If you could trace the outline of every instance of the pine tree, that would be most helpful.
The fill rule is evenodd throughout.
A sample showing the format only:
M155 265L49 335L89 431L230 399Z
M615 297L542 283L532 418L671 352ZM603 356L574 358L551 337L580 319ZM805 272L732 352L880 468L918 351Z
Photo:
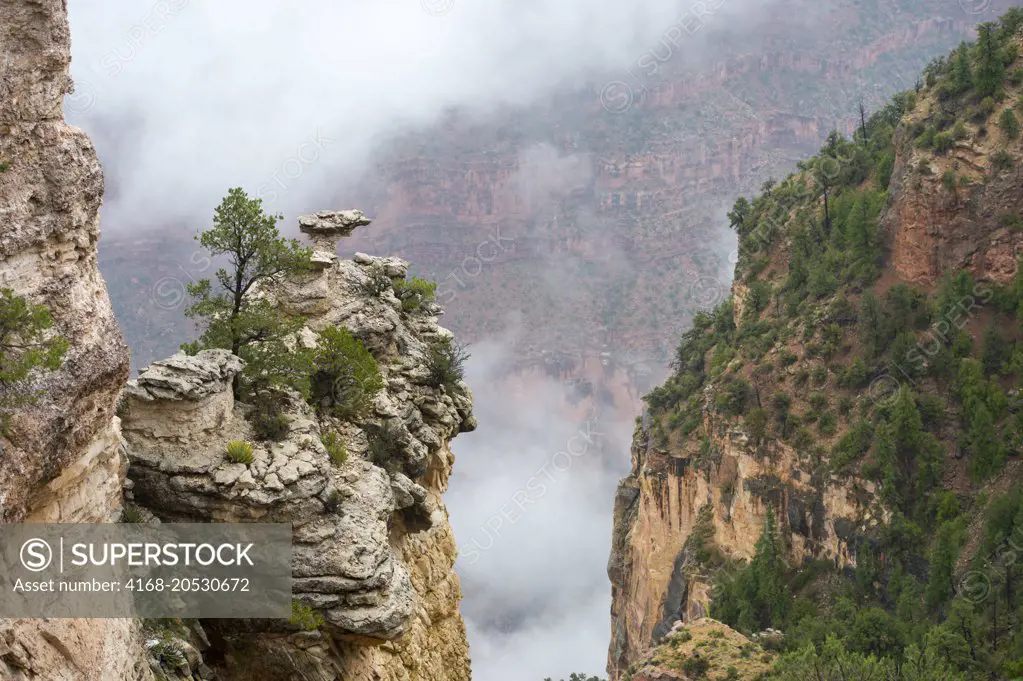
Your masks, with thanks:
M888 344L886 316L880 301L870 290L862 295L859 316L859 335L864 345L868 357L877 356L886 350Z
M744 197L740 197L734 205L732 210L727 215L730 227L740 234L745 233L744 226L751 213L751 206L748 200Z
M12 289L0 289L0 434L6 434L13 410L37 403L41 393L33 385L33 376L39 371L53 371L59 368L68 348L66 339L49 333L54 323L48 309L43 306L30 304L22 297L16 295Z
M858 197L851 208L847 221L845 232L857 258L869 257L872 253L873 241L874 236L867 205L862 197Z
M986 404L977 404L969 415L969 429L966 435L970 459L969 466L971 475L978 480L982 480L992 475L1001 469L1005 461L1005 447L995 429L994 419Z
M778 540L774 512L769 505L763 529L756 545L756 553L749 566L749 571L760 627L767 627L780 622L787 609L788 599L783 581L784 565Z
M954 58L952 78L952 91L957 94L968 91L973 85L973 77L969 54L969 49L965 41L961 42Z
M301 327L301 320L287 318L270 299L253 295L260 288L266 293L280 277L303 271L309 267L311 250L302 248L296 240L287 240L280 236L277 224L284 216L265 214L260 198L252 199L241 188L233 188L216 209L212 228L195 237L213 257L226 256L231 269L220 268L216 273L216 286L207 278L187 286L194 303L185 314L206 324L199 341L182 346L189 353L208 348L224 348L243 358L247 364L242 376L236 377L235 394L240 397L244 387L249 397L278 385L287 385L305 393L308 389L308 354L290 351L283 339Z
M984 337L983 354L983 366L985 374L993 376L999 373L1003 365L1009 358L1011 354L1011 346L1005 337L993 323L988 329Z
M955 591L955 585L953 581L953 575L962 540L962 530L961 523L957 520L952 520L944 523L939 527L936 544L930 555L928 574L928 581L925 593L926 602L932 610L938 611L951 599Z
M911 391L906 385L901 387L892 409L892 432L895 443L901 457L911 460L918 452L920 448L921 436L923 431L921 418Z
M975 84L978 95L982 98L995 95L1002 86L1004 78L1004 68L996 35L997 25L991 21L978 25L978 48L979 62L975 77Z
M878 425L875 437L874 465L881 481L881 491L882 497L886 503L894 507L899 507L901 503L901 498L899 494L897 459L897 450L891 426L885 421Z
M796 652L789 653L781 657L770 676L778 681L815 681L830 680L853 681L875 681L879 679L898 679L898 672L892 659L885 658L879 659L874 656L848 652L836 635L830 633L819 651L811 641Z

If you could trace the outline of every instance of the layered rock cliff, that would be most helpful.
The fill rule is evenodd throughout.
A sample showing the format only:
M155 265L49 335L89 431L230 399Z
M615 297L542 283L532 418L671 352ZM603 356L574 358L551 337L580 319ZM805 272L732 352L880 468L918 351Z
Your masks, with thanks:
M612 584L612 637L609 654L609 672L616 680L679 623L706 617L714 592L715 568L699 556L710 549L732 559L752 559L768 508L773 508L782 520L783 534L794 564L823 557L840 566L855 565L855 530L861 526L877 526L879 510L871 508L876 487L869 481L841 480L818 472L790 446L782 442L764 443L753 440L745 429L713 419L713 395L707 395L706 439L671 443L657 441L657 434L638 426L632 446L632 473L621 482L616 493L612 550L607 570Z
M218 642L205 655L223 679L250 679L254 669L270 670L264 678L290 678L299 671L308 679L457 680L470 678L465 628L457 607L461 596L453 566L457 551L442 498L454 460L448 444L456 434L475 428L471 399L465 385L441 386L430 380L430 348L452 337L436 323L440 309L432 302L410 312L394 294L392 278L404 280L408 266L404 261L357 255L355 261L338 260L329 249L314 253L315 270L286 283L276 295L287 310L303 314L307 325L293 342L313 349L319 330L344 326L372 352L386 383L366 416L344 421L320 412L296 396L285 411L289 430L278 442L259 441L245 415L251 407L235 402L231 386L242 362L225 350L206 350L193 357L182 354L150 365L129 385L122 408L133 503L165 521L218 522L285 522L294 527L293 597L324 616L316 631L293 632L286 626L256 627L213 621L203 624ZM225 455L228 441L254 442L252 463L233 463Z
M1020 98L1020 17L1014 14L992 29L1003 46L991 49L995 85L986 97L973 91L967 67L958 84L950 59L933 61L924 80L869 119L852 142L833 136L817 156L800 164L800 171L748 201L740 198L727 218L740 237L733 285L712 313L698 316L677 350L671 379L647 396L645 416L638 420L632 448L632 471L617 489L610 573L613 595L609 671L612 679L638 678L645 662L678 624L706 617L731 575L756 554L769 511L778 519L776 538L795 574L813 564L852 575L864 553L894 572L906 570L932 586L936 581L929 536L910 549L900 527L937 530L935 498L948 498L960 523L984 523L979 489L1004 490L1019 484L1018 469L1004 460L1019 453L1019 372L1008 356L1018 347L1022 207L1018 171L1023 150L1017 117ZM971 538L947 580L954 586L982 541ZM970 402L970 383L985 385L986 401ZM978 63L986 58L980 48L968 57Z
M40 379L41 398L36 405L14 412L9 433L0 439L0 519L4 522L45 522L78 523L108 522L119 517L125 465L115 404L128 374L128 352L113 316L105 285L97 267L98 213L103 192L103 176L92 144L82 131L65 123L61 100L74 87L69 77L70 40L65 1L59 0L5 0L0 3L0 218L0 285L33 304L46 306L54 319L53 331L70 343L61 368ZM138 623L126 620L0 620L0 678L65 680L88 678L148 679L148 666L144 663Z
M0 620L0 678L50 681L269 678L461 680L470 678L465 628L457 608L461 593L453 570L456 548L442 498L454 459L448 443L457 433L476 427L465 384L436 384L426 365L431 347L452 337L435 323L441 309L431 302L410 313L394 295L392 278L405 278L406 262L360 256L357 262L339 262L332 253L316 253L313 272L284 286L279 303L309 321L294 343L315 344L317 331L340 324L359 336L379 361L386 385L366 418L347 422L324 416L298 398L289 403L289 435L281 442L258 444L251 467L224 461L224 438L253 439L245 405L235 403L230 384L243 362L223 350L177 356L151 366L118 402L128 378L128 353L114 319L96 257L103 178L94 148L83 132L64 123L61 98L72 90L66 2L59 0L4 0L0 8L0 210L5 224L0 240L0 286L52 313L54 333L69 341L60 369L40 375L38 403L15 411L0 443L0 518L5 522L95 523L120 521L127 488L128 514L134 521L291 522L295 528L295 599L324 617L318 630L282 622L254 629L246 624L117 620Z
M887 232L891 241L892 267L901 280L932 289L942 275L951 270L967 269L978 279L987 279L1000 284L1008 284L1017 273L1020 252L1015 223L1006 220L1023 210L1023 198L1020 194L1018 170L1009 168L996 169L994 162L998 151L1018 153L1020 144L997 132L996 123L1005 110L1013 111L1013 102L1003 102L983 121L974 121L964 128L966 135L953 141L947 154L936 155L915 145L915 140L933 120L943 115L940 101L928 96L908 118L897 142L897 152L892 188L894 208L888 215ZM949 188L946 176L955 178L955 186ZM993 134L977 135L989 125Z

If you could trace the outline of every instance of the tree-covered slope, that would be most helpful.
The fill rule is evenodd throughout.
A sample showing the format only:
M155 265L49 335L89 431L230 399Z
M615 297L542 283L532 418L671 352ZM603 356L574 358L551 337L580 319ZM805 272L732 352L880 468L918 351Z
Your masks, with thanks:
M639 430L632 477L638 500L620 504L621 546L639 530L634 518L658 452L681 468L705 466L708 484L719 482L723 448L739 440L753 461L773 470L774 488L754 491L763 499L762 534L750 552L727 543L733 489L709 492L705 532L691 531L676 565L685 565L683 606L697 598L697 583L709 583L710 614L748 635L770 627L785 631L784 655L771 673L780 678L823 678L843 668L842 678L883 674L914 678L1014 678L1023 674L1023 639L1019 627L1023 588L1016 552L1023 541L1023 414L1018 394L1023 368L1023 279L1017 258L1023 251L1020 118L1023 108L1022 9L978 28L978 39L931 63L917 86L864 120L851 140L833 134L819 154L781 182L766 182L756 199L738 199L728 217L739 238L735 279L730 297L696 320L678 348L672 377L647 397L650 412ZM809 531L790 502L801 485L820 491L840 487L856 500L856 517L844 526L827 491L809 497ZM615 584L623 594L631 589L628 576ZM670 588L662 595L666 617L669 613Z

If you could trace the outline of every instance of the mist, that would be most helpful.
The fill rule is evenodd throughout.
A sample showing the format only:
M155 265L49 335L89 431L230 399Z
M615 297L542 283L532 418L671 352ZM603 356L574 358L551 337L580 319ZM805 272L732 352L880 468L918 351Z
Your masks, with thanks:
M241 186L286 214L329 207L320 204L369 169L375 145L398 133L427 126L450 109L481 118L498 107L526 107L566 87L594 86L594 107L600 107L599 88L650 60L652 43L681 52L703 37L692 19L696 11L722 27L734 25L734 18L764 4L735 0L641 0L594 3L583 0L382 0L375 2L305 2L162 0L147 6L125 0L71 0L69 7L73 37L72 73L77 90L65 100L67 116L92 134L105 165L109 190L103 213L105 230L116 231L207 218L228 187Z
M393 138L424 131L452 112L479 122L508 109L528 109L566 90L591 89L593 111L612 117L636 77L655 78L664 58L678 66L697 59L708 32L752 27L771 3L751 0L410 0L269 2L265 0L163 0L146 6L123 0L69 0L75 91L65 99L66 116L91 134L103 164L108 187L101 216L103 233L123 236L153 229L191 234L205 226L228 187L239 186L263 199L267 209L289 216L321 209L359 207L333 204L340 195L375 174L375 152ZM475 394L479 428L452 443L458 459L446 498L461 554L458 561L475 678L485 681L539 681L581 671L603 675L610 632L610 586L604 571L609 553L615 483L627 472L632 415L619 408L572 410L571 388L548 376L508 374L522 337L509 310L508 332L473 346L466 379ZM562 155L541 144L524 150L520 158L520 188L529 206L539 206L590 178L589 158ZM544 286L563 297L576 289L574 268L550 267ZM609 258L603 267L626 268L629 264Z
M504 379L514 340L477 344L465 378L473 388L479 429L456 439L452 446L457 458L447 499L461 554L456 567L467 595L462 610L468 626L475 678L490 681L539 681L548 676L559 679L575 672L603 673L609 636L610 589L605 570L610 548L614 488L629 466L627 455L631 425L612 408L582 407L571 414L567 387L543 375L523 375L511 384Z

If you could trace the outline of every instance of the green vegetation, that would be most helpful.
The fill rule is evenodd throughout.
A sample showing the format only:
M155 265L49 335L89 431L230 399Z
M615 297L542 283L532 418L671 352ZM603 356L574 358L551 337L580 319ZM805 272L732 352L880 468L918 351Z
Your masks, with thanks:
M1015 160L1013 156L1002 148L994 152L990 157L993 169L997 172L1002 172L1010 170L1015 167Z
M335 465L342 465L347 461L349 454L343 442L336 431L331 431L321 436L321 441L331 459Z
M416 277L406 280L397 279L394 283L395 296L401 301L403 310L408 311L418 310L424 303L436 301L437 283Z
M220 268L215 275L216 284L205 278L187 286L194 303L186 310L186 315L203 325L204 331L197 341L182 346L190 355L209 348L225 348L247 361L244 371L235 381L235 396L256 405L252 416L260 437L279 438L285 426L280 416L287 389L294 390L304 396L309 393L310 354L285 341L302 326L302 320L285 316L269 298L254 293L272 293L280 278L308 269L311 251L301 247L297 241L281 238L277 226L283 216L265 214L260 199L251 199L241 188L233 188L216 209L212 228L195 237L212 257L226 257L231 269Z
M53 318L45 306L31 304L8 288L2 288L0 292L0 434L8 435L11 417L15 410L37 404L42 392L35 380L41 372L54 371L60 367L68 348L67 340L52 332Z
M149 654L156 660L160 667L175 672L188 668L187 658L181 648L172 641L166 640L158 640L156 644L149 648Z
M257 398L257 407L249 417L255 433L259 440L270 441L283 441L290 432L290 419L283 413L280 401L271 399L267 400Z
M247 465L251 464L253 460L253 446L247 442L241 441L230 441L226 447L226 455L229 460L235 463L239 463Z
M312 608L294 599L292 605L292 614L288 621L293 626L303 631L314 631L324 626L325 621L322 615Z
M155 661L159 668L153 670L155 680L160 681L165 681L169 678L164 669L176 678L187 668L187 658L181 647L181 641L188 641L193 633L189 622L196 622L192 620L164 618L166 619L142 619L146 639L151 640L148 650L151 659Z
M682 669L689 678L694 679L698 679L705 676L710 667L710 663L706 658L693 656L686 659L682 664Z
M385 385L376 361L360 340L354 337L347 328L330 326L321 333L313 358L314 371L311 388L311 402L339 418L349 419L361 416L370 408L374 397Z
M696 566L717 575L711 615L750 635L770 627L784 631L783 656L772 674L779 679L1023 679L1023 601L1017 542L1023 542L1023 483L1010 478L1023 450L1023 415L1019 403L1023 370L1023 263L1009 284L975 280L969 271L948 271L937 283L919 287L880 276L891 260L880 232L896 157L918 156L919 162L900 169L901 190L912 193L915 185L942 189L944 204L967 215L977 187L1016 168L1014 154L999 147L1023 133L1012 105L1023 82L1013 36L1023 27L1023 7L980 28L977 44L962 43L948 59L933 60L917 92L903 93L862 124L850 140L832 133L818 155L801 163L796 173L736 202L727 217L739 240L735 295L710 312L697 314L675 353L671 378L645 397L650 412L646 432L653 446L681 450L697 465L733 430L743 430L750 453L766 459L793 452L809 491L765 476L745 480L746 492L758 495L771 510L751 561L735 563L705 551ZM855 558L855 567L839 572L831 562L788 563L788 533L774 529L786 520L812 544L814 528L796 529L792 515L810 517L823 484L834 476L843 479L871 510L871 523L836 523L833 532ZM992 169L979 179L975 168L956 162L956 142L985 140ZM1013 203L993 220L1015 233L1023 223ZM731 481L720 489L725 501L734 495ZM998 228L978 219L977 231Z
M461 382L464 376L464 364L470 357L466 346L457 344L449 337L444 337L431 345L428 349L427 361L428 373L427 384L432 387L437 388L443 387L447 393L453 395L462 393Z
M397 424L391 421L385 421L381 428L369 434L368 440L369 446L367 459L389 472L400 471L400 461L403 448L407 444L404 432Z
M762 534L756 545L756 554L747 566L730 575L724 576L718 586L718 594L712 604L711 616L741 631L752 633L767 628L772 622L783 620L789 603L789 595L783 580L785 569L782 557L782 548L779 542L773 510L769 506Z
M999 125L1006 137L1010 140L1014 140L1018 138L1020 134L1020 123L1011 109L1005 109L1002 114L999 120Z
M125 504L122 510L121 522L126 523L133 524L142 523L142 515L140 509L136 506L132 504Z
M765 678L777 656L762 643L767 637L752 641L713 620L700 619L688 622L687 626L674 629L665 635L661 643L646 659L638 661L630 671L635 672L645 668L644 678L662 678L709 679L715 681L724 681L742 679L753 681ZM628 672L623 678L630 678Z

